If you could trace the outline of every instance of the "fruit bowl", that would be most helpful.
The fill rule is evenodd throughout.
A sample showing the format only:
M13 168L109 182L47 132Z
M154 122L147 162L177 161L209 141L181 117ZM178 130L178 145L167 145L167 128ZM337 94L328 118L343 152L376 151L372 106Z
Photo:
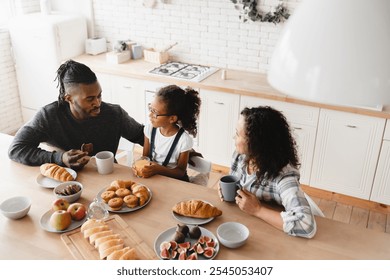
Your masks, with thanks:
M62 183L55 187L53 191L54 195L58 198L66 199L69 203L71 203L77 201L81 196L83 190L83 186L80 182L74 181L68 181L63 183Z
M30 209L31 205L31 201L28 197L20 196L16 196L18 197L13 197L8 199L4 201L0 204L0 210L2 214L6 217L10 219L18 219L22 218L27 215Z
M237 248L245 244L249 236L249 229L244 225L240 223L236 222L228 222L221 224L217 229L217 236L221 244L229 248Z

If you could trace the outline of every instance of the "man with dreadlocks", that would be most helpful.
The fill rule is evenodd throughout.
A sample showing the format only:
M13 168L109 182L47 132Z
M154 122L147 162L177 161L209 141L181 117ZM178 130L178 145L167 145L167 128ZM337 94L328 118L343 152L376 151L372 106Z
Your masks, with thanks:
M88 161L87 152L81 151L81 146L86 143L93 143L92 156L100 151L107 150L116 153L120 138L123 137L132 142L143 145L144 138L143 126L129 116L127 112L118 105L102 102L102 90L95 74L84 64L69 60L60 66L57 72L57 77L59 89L59 95L58 100L41 108L30 122L24 125L17 133L9 149L9 157L13 160L28 165L40 165L44 163L55 163L59 165L70 167L76 170L81 169ZM44 150L38 147L42 141L62 151L52 151Z

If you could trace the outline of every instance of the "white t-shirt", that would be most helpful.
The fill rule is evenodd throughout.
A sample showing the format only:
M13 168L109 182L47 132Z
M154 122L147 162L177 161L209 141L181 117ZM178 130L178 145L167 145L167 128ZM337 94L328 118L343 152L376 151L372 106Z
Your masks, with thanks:
M163 164L175 138L176 134L172 136L168 137L162 135L159 128L157 128L154 142L153 159L156 162L161 165ZM179 140L174 150L167 166L169 168L176 168L177 164L180 153L188 151L192 149L193 145L193 140L191 136L185 131L184 131ZM149 144L151 141L151 135L153 126L149 123L144 127L144 132L145 136L149 139Z

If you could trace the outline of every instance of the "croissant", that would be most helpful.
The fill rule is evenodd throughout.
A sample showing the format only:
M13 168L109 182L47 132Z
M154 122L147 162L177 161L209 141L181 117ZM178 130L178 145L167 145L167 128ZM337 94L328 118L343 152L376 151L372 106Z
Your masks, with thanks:
M207 218L216 217L222 215L222 211L208 203L200 200L189 200L187 201L183 201L177 204L172 208L173 212L174 212L180 215L189 217L198 218Z
M53 163L45 163L47 164L42 164L40 167L40 171L43 176L51 178L60 181L64 182L67 181L72 181L74 178L72 176L65 168Z

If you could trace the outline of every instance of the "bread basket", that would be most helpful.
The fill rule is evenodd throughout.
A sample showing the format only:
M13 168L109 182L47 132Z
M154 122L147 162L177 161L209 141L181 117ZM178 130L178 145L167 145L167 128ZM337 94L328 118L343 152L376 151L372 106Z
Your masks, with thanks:
M169 60L169 56L168 52L164 52L156 51L153 49L145 49L144 52L144 60L148 62L161 64L165 63Z

